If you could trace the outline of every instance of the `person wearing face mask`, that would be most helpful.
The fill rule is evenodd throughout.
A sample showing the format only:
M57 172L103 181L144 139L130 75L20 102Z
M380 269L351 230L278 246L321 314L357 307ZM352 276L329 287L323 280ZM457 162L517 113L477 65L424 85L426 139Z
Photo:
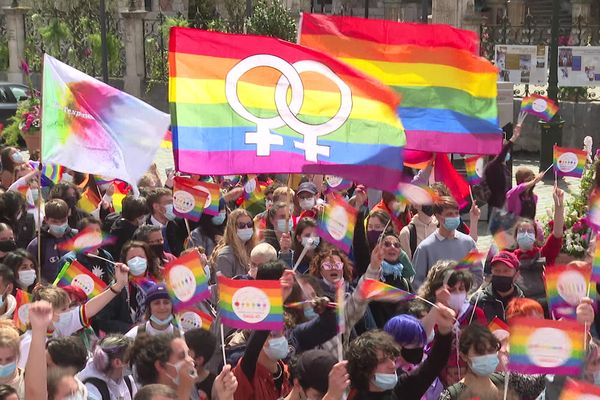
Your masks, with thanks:
M136 231L132 239L136 241L139 241L147 243L159 265L162 267L177 258L172 254L165 251L164 247L163 230L159 227L152 225L141 225Z
M13 314L16 308L16 298L12 295L15 284L15 276L11 268L3 264L0 264L0 320L5 319L13 319Z
M456 230L460 224L459 208L457 203L452 197L446 196L442 196L434 206L434 214L439 224L438 229L419 244L413 256L413 264L416 274L413 282L414 288L419 288L424 281L431 267L439 260L452 260L457 261L462 259L472 250L476 249L476 243L471 237ZM478 287L483 281L483 268L480 262L472 270L474 274L475 287Z
M298 186L298 190L296 192L295 200L301 210L300 214L298 218L313 218L313 219L317 218L318 214L314 207L317 205L317 196L318 192L317 188L315 184L311 182L303 182Z
M440 395L440 400L452 400L478 398L502 398L504 392L506 375L502 373L494 373L499 363L498 352L500 348L500 343L487 327L476 323L467 327L462 331L459 345L460 356L468 366L464 380L449 387ZM545 383L543 375L523 375L513 372L508 379L508 399L534 399L543 391Z
M14 147L5 147L0 153L0 162L2 167L2 171L0 174L0 181L1 185L5 190L9 188L15 180L15 168L20 165L26 162L26 158L24 154Z
M165 238L164 247L165 251L178 257L183 249L183 242L187 239L188 235L184 220L175 216L173 209L173 196L171 190L164 188L155 188L150 191L146 197L147 204L150 214L145 224L153 225L159 227L163 230L163 238Z
M282 184L278 182L273 182L264 190L265 202L265 210L255 215L254 220L256 228L261 231L266 229L266 223L267 213L274 203L275 193L276 189L282 187Z
M315 220L310 218L303 218L298 221L294 231L292 246L293 257L290 263L292 267L299 261L297 272L303 274L307 272L312 259L317 252L321 249L321 241L316 231L317 224ZM305 248L307 249L300 261L300 256Z
M114 243L106 246L106 250L110 252L114 259L119 258L122 248L126 242L131 240L137 228L145 224L148 214L148 210L145 197L135 197L130 195L125 197L122 202L122 211L120 215L112 214L107 217L108 221L113 220L113 224L109 224L108 231L110 235L116 238Z
M49 199L61 199L65 201L69 208L68 225L74 227L78 226L80 222L83 218L91 217L91 215L78 207L78 203L81 198L81 194L78 187L72 183L61 182L53 186L49 195Z
M167 334L177 336L181 336L181 332L177 326L174 318L172 302L166 287L164 284L158 284L148 290L146 297L146 321L132 328L132 329L124 335L129 338L134 339L139 335L144 333L150 335Z
M231 278L235 276L247 274L250 262L250 254L256 243L256 239L254 229L254 224L250 215L245 209L235 209L228 217L223 238L215 248L209 261L209 265L213 268L215 272L220 272L227 277Z
M403 227L399 235L400 239L401 248L411 259L418 245L435 231L437 227L437 221L433 215L433 205L416 205L415 208L417 212L412 218L410 222L407 226Z
M492 258L491 267L491 283L478 291L471 297L470 302L479 306L484 312L488 322L497 317L506 322L506 310L511 300L524 297L524 293L516 282L519 274L519 260L514 254L508 251L502 251Z
M291 260L291 250L292 242L291 238L293 233L293 220L290 213L290 209L287 203L283 202L276 202L270 209L267 214L267 218L266 229L263 234L263 241L273 246L277 252L285 253Z
M8 320L0 321L0 384L4 385L8 385L15 389L22 400L25 394L24 370L17 367L17 362L19 358L19 333Z
M42 278L48 282L53 282L62 266L58 261L68 252L65 250L61 250L59 244L69 240L75 236L77 231L72 229L68 224L69 207L62 199L52 199L45 204L45 216L40 235L41 241L39 245L37 236L32 240L27 247L27 251L31 254L38 255L38 246L41 247L41 264Z
M395 195L392 193L383 191L381 201L372 208L372 212L377 211L382 211L389 216L392 220L391 226L396 233L400 232L403 228L405 226L410 222L411 218L410 212L406 204L399 202Z
M201 247L205 249L205 253L208 258L210 258L214 248L219 241L223 236L226 224L227 214L224 201L221 208L220 206L219 214L215 216L203 213L198 223L198 227L192 230L187 247Z
M131 341L120 335L110 335L103 338L97 343L92 356L83 370L75 376L84 383L88 391L88 399L99 400L132 400L137 390L132 376L126 374L126 365L125 360L126 354L131 345Z
M15 284L13 290L13 295L16 294L16 289L18 288L31 294L35 285L38 281L37 272L37 259L28 252L22 249L18 249L15 251L7 254L3 262L13 273L15 280Z
M8 253L17 249L17 247L12 229L8 225L4 223L0 223L0 263Z

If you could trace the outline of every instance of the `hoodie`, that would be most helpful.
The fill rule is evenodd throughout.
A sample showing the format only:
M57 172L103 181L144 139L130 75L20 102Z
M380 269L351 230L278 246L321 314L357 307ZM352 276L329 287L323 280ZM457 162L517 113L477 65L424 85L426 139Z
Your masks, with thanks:
M41 267L42 279L47 282L53 282L63 265L60 262L61 258L69 252L58 248L59 244L69 240L76 235L78 231L68 227L63 237L56 237L48 232L48 225L42 225L40 236L41 240ZM33 255L38 255L38 239L36 236L29 244L26 250Z
M417 246L427 237L433 233L437 228L437 220L432 216L429 223L425 223L419 218L419 214L414 215L409 224L415 225L417 238L416 243ZM413 256L411 249L410 242L410 230L408 225L403 227L400 233L399 237L402 250L404 250L411 260Z

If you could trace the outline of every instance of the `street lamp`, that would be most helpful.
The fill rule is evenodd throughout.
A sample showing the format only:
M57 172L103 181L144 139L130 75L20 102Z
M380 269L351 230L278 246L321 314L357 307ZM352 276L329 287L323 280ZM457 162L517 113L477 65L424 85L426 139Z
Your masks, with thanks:
M539 171L545 171L553 162L553 145L562 145L562 130L564 123L559 111L550 122L539 121L541 129L541 139L540 162ZM549 49L550 53L550 59L548 85L548 97L558 104L558 52L559 30L559 17L560 5L559 0L552 0L551 40Z

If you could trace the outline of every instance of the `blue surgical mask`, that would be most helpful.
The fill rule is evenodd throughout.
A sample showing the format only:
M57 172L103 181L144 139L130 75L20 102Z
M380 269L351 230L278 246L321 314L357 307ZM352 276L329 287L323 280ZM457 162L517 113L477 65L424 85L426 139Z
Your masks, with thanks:
M165 216L169 221L173 221L176 217L176 216L174 213L174 209L173 204L168 204L164 206L165 212Z
M7 364L1 365L0 363L0 378L7 378L13 375L16 369L16 360L12 362Z
M213 216L211 219L211 223L214 225L218 226L222 225L225 220L226 216L226 212L224 211L223 211L218 214L220 215Z
M479 356L470 357L470 367L473 372L474 373L479 376L488 376L492 374L496 369L499 363L497 353L492 353L494 354L490 354Z
M535 236L533 233L525 232L518 232L517 235L517 243L520 249L526 251L532 249L535 242Z
M375 373L373 383L379 388L385 391L387 390L391 390L395 388L398 382L398 378L396 373L391 374L381 373Z
M129 267L131 275L136 276L140 276L144 274L146 272L147 268L147 260L141 257L137 256L136 256L127 261L127 266Z
M458 217L445 217L444 226L447 230L452 231L457 229L460 224L460 217L456 216Z
M25 162L25 158L22 152L18 151L14 153L11 156L12 161L16 163L23 163Z
M288 342L285 336L269 339L268 344L264 349L266 355L272 360L279 360L283 359L287 356L289 351Z
M237 231L237 235L240 240L245 243L252 238L254 232L253 228L247 228L239 229L238 227Z
M164 326L170 324L174 316L170 315L165 319L162 319L162 320L153 315L151 315L150 318L151 321L160 326Z
M306 304L304 307L304 315L307 320L311 320L317 317L318 317L318 315L314 310L314 309L310 304Z
M276 227L277 231L284 233L287 232L291 232L293 228L293 223L291 218L287 219L287 223L285 219L281 219L276 221Z
M56 237L60 237L64 236L65 233L68 228L68 223L65 223L61 225L56 225L50 224L48 225L50 234Z

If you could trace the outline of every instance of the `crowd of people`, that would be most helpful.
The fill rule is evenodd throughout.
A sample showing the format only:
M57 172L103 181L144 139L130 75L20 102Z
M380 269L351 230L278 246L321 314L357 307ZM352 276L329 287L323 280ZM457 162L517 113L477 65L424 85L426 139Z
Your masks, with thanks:
M564 192L556 186L553 193L553 224L548 236L537 219L535 185L544 177L526 168L517 168L515 188L506 161L520 130L489 163L485 171L489 206L509 211L516 220L510 231L515 246L503 248L492 244L486 260L469 269L455 269L457 263L476 247L481 202L461 207L445 184L430 180L431 165L418 172L406 169L407 179L432 188L434 204L410 204L387 192L367 191L368 182L355 183L338 194L358 211L350 253L344 251L319 237L318 224L330 192L322 175L257 175L264 201L245 208L244 176L187 176L195 181L219 183L222 194L217 215L203 214L197 222L177 217L173 205L173 179L177 173L170 171L164 183L153 165L138 184L140 195L126 195L117 208L113 180L65 169L60 182L40 186L40 171L32 168L22 151L8 146L1 150L0 247L0 400L75 399L111 400L148 399L364 400L369 399L557 399L566 377L508 373L508 331L491 332L487 325L495 319L509 324L514 317L551 318L544 285L544 269L555 264L562 245L564 221ZM166 264L191 251L200 252L213 292L218 275L241 280L280 280L283 290L285 329L277 331L237 330L221 325L216 295L195 305L214 319L211 329L185 329L178 319L162 273ZM592 299L583 297L576 309L577 321L589 331L584 373L577 378L600 386L600 318L596 318ZM62 267L75 259L108 286L90 300L80 287L52 285ZM102 232L115 240L92 252L68 252L59 245L83 230ZM378 280L419 297L408 301L370 301L361 289L367 279ZM31 294L26 327L14 324L18 312L17 290ZM80 208L82 193L92 188L102 196L97 208L89 213ZM341 283L345 291L342 314L336 311L336 289ZM570 261L578 268L591 269L591 247L584 259ZM600 191L600 163L595 162L595 191ZM343 315L345 331L338 335L338 315Z

